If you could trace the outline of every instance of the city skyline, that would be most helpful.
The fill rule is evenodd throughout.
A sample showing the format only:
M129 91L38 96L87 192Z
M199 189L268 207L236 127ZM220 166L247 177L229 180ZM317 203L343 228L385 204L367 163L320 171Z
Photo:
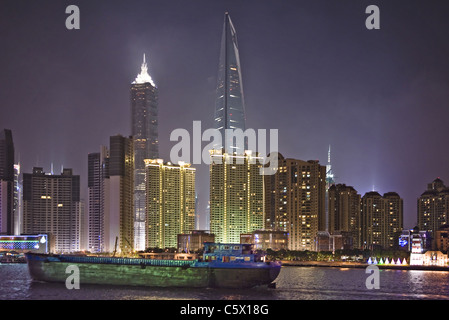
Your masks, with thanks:
M415 227L417 220L417 200L430 182L439 177L445 182L449 181L448 154L435 137L443 137L447 130L443 121L447 115L449 65L445 56L449 47L444 41L444 3L425 8L416 2L378 3L382 14L381 30L366 30L364 23L366 17L364 4L295 3L287 1L281 6L269 1L240 3L236 1L218 3L198 2L176 9L177 1L138 11L147 2L135 1L136 7L108 1L108 7L79 0L82 21L80 30L69 31L65 27L65 5L49 1L47 5L6 3L7 10L0 12L1 30L8 51L2 54L1 64L4 71L0 76L2 82L0 128L12 129L16 153L16 162L20 161L23 173L31 172L33 166L42 166L48 173L51 164L71 168L80 175L83 198L87 199L87 154L106 144L111 135L129 133L129 83L134 79L144 53L147 57L149 71L159 88L161 158L167 158L173 143L169 141L169 133L176 128L191 128L192 120L200 120L212 128L217 68L224 11L229 12L238 31L247 109L247 128L279 128L280 151L285 157L320 161L321 166L326 164L328 146L332 144L332 167L336 182L352 186L362 195L374 189L380 193L397 192L404 200L404 228ZM208 199L208 168L202 165L198 169L198 188L201 213L205 212ZM421 15L427 18L425 24L413 24ZM9 11L15 12L14 18L3 16Z

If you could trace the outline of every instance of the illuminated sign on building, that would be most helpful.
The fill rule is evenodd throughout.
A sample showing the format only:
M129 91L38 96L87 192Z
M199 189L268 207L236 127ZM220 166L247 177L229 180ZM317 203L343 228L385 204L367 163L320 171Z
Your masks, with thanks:
M0 251L9 251L13 250L18 251L31 251L43 253L48 253L48 236L45 234L41 234L37 235L17 236L0 236Z
M413 238L412 239L412 248L411 252L414 253L421 253L423 252L423 248L421 238L415 237Z

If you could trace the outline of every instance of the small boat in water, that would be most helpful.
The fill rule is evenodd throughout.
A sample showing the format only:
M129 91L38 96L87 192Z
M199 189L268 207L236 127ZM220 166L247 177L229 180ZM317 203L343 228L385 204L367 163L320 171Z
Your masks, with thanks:
M26 257L31 277L35 280L49 282L65 282L70 274L69 267L74 265L78 267L80 284L97 284L143 286L156 287L206 287L229 288L250 288L256 286L272 284L280 273L281 263L277 261L265 261L266 255L255 253L251 244L235 244L205 243L202 257L194 260L157 259L88 256L72 255L27 253Z

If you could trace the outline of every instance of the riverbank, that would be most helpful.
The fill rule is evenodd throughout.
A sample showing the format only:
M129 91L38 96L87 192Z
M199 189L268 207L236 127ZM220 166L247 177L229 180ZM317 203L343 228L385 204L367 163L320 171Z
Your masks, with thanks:
M369 266L367 263L349 262L335 262L313 261L292 261L282 260L282 266L311 267L323 267L346 268L361 268L365 269ZM449 267L439 266L421 266L399 265L375 265L380 269L403 270L414 270L437 271L442 271L449 272Z

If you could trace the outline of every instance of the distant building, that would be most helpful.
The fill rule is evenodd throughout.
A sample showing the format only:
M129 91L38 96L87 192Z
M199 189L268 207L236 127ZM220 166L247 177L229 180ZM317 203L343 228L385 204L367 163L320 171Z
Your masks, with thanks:
M384 231L382 245L385 248L397 248L397 239L401 232L403 228L403 199L395 192L388 192L383 195L383 202L384 218L383 222L384 226Z
M15 223L14 218L14 183L15 179L14 162L14 147L12 134L11 130L5 129L0 131L0 211L0 234L14 234L14 227Z
M256 230L252 232L247 234L241 234L240 239L240 243L253 244L255 250L265 250L270 249L276 251L284 249L287 249L288 241L288 235L285 231L262 230Z
M319 252L324 251L332 251L331 239L330 235L328 231L318 231L316 235L315 242L315 251Z
M397 193L391 192L387 193L382 197L378 192L372 191L373 192L368 192L362 197L361 218L361 243L362 247L367 249L382 248L395 248L397 244L397 240L403 228L403 201Z
M437 178L433 182L429 183L426 191L418 199L418 226L419 230L424 230L429 232L431 237L435 239L436 231L442 226L448 223L449 197L449 188L446 187L441 179ZM436 245L433 246L435 249Z
M115 244L117 238L117 251L125 254L134 251L134 222L133 181L134 164L133 141L132 137L124 137L120 135L110 136L110 144L108 166L108 171L106 177L106 205L104 234L105 240L105 251L112 252L116 249Z
M412 253L410 259L410 265L425 266L440 266L447 267L448 265L448 255L443 253L439 251L428 251L424 253Z
M64 253L80 251L81 213L80 190L80 175L73 175L72 169L64 169L60 175L49 174L45 174L42 168L34 167L32 173L24 173L23 178L23 207L24 223L23 228L24 234L49 234L54 237L55 251Z
M353 235L351 232L345 231L335 231L330 237L331 246L333 253L337 250L350 250L354 249L353 240Z
M178 235L178 243L177 247L179 252L184 252L188 253L197 252L203 248L205 242L215 242L215 236L202 230L194 230L190 232Z
M328 155L328 160L326 166L326 188L325 205L326 225L326 229L324 230L329 230L329 225L330 221L329 220L330 216L329 211L329 191L330 187L334 185L335 183L334 173L333 172L331 162L331 147L329 144Z
M318 231L325 231L326 227L325 206L326 180L326 167L321 165L315 160L304 161L296 159L284 158L279 152L278 157L278 167L275 174L264 176L265 192L265 228L287 232L289 236L288 247L291 250L315 250L315 238Z
M263 175L260 174L261 165L259 156L254 154L250 151L246 151L244 155L230 154L224 153L220 150L212 150L210 153L211 157L210 172L210 230L215 236L216 242L223 243L239 243L241 233L249 233L255 230L263 229L264 223L264 188Z
M449 224L444 224L446 225L441 226L437 232L436 230L435 237L435 244L436 248L438 251L442 251L443 253L447 253L449 249Z
M337 250L351 250L354 248L353 243L353 236L351 232L340 231L336 231L332 234L326 231L318 231L315 241L315 251L319 252L322 251L329 251L334 252Z
M88 225L88 252L118 252L128 253L134 251L134 200L134 186L133 182L134 170L133 141L131 137L124 137L120 135L110 136L109 147L101 146L100 152L88 154L88 211L87 215Z
M147 238L146 248L177 248L178 234L183 234L195 230L195 181L196 169L189 164L181 162L178 164L164 163L162 159L146 159L146 193L147 203L146 208L147 212L146 219L146 240Z
M328 191L328 210L329 218L328 231L332 234L336 232L350 232L353 240L353 245L357 248L361 248L361 197L352 186L347 186L344 184L333 184Z
M87 234L88 241L87 250L91 252L105 252L105 216L106 200L105 195L106 191L105 184L106 184L105 180L108 176L108 170L109 150L104 145L99 153L90 153L88 156L88 236Z
M425 231L421 231L416 227L413 229L407 229L402 231L399 237L398 241L399 249L409 252L421 253L426 251L431 250L431 240L429 232Z

